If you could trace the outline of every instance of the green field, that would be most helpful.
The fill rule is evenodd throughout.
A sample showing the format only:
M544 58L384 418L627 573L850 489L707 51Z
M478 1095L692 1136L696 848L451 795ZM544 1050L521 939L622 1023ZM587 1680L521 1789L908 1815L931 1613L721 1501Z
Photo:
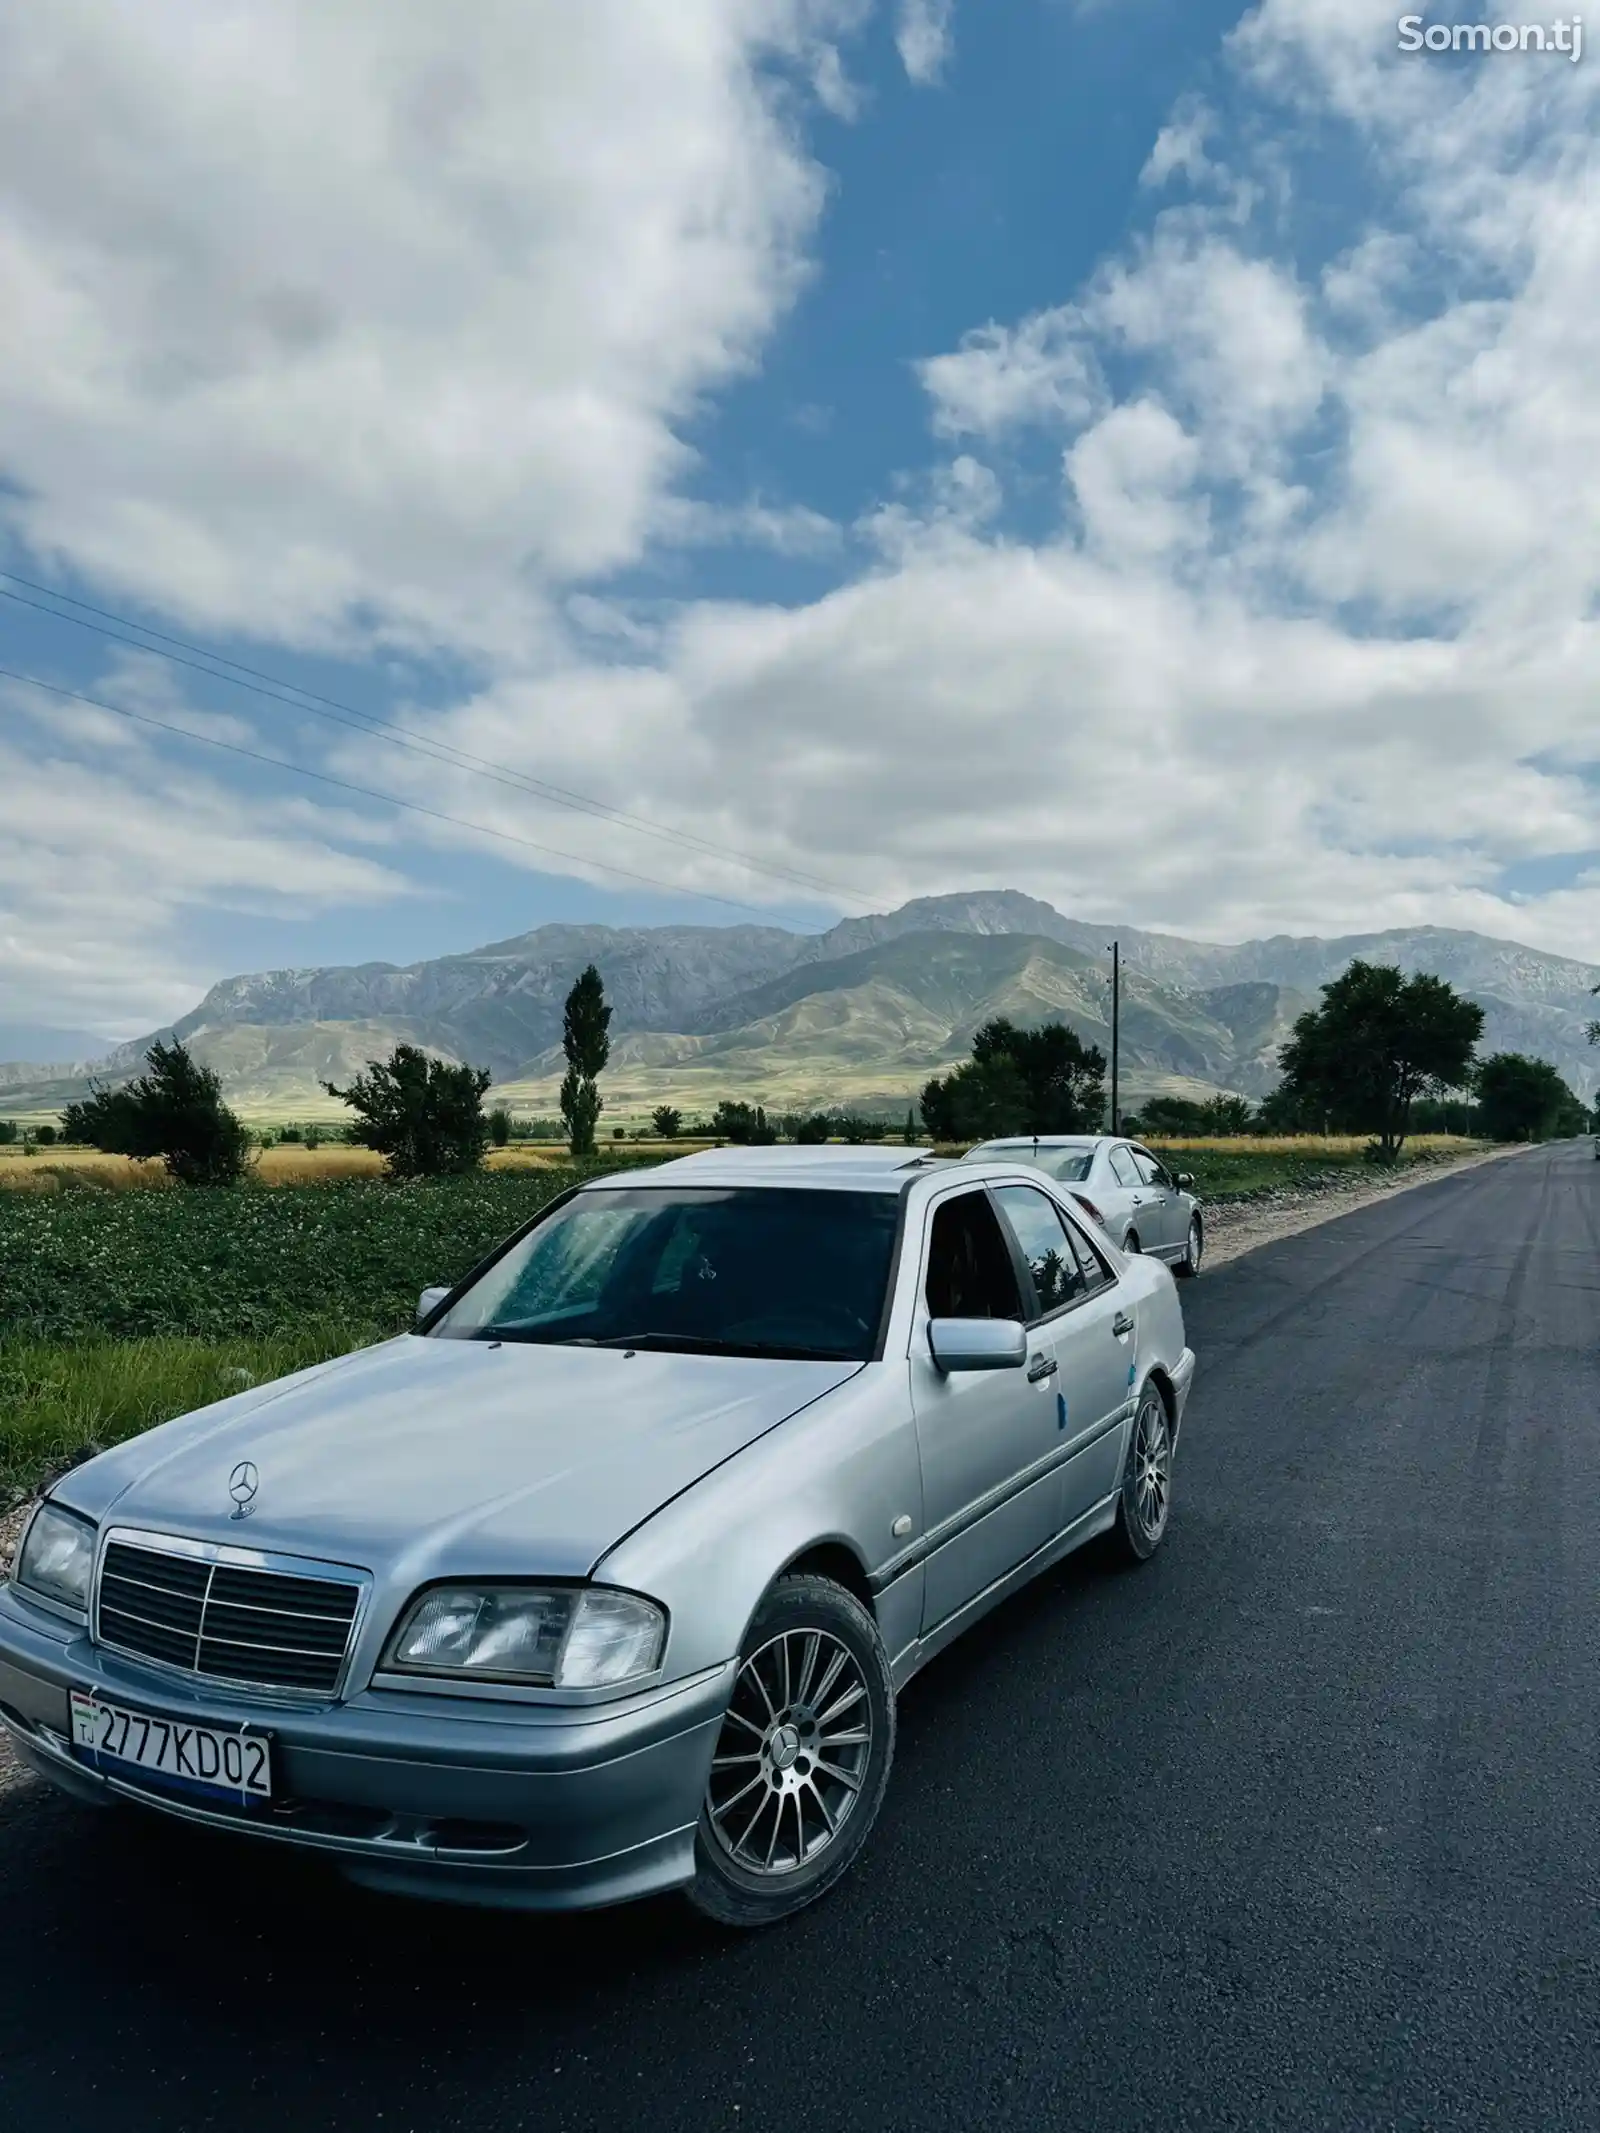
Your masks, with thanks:
M405 1328L423 1284L458 1279L500 1240L585 1173L554 1164L544 1168L402 1184L367 1179L218 1191L69 1189L0 1193L0 1507L76 1457L215 1399ZM1281 1191L1326 1189L1370 1178L1357 1143L1259 1146L1213 1142L1169 1148L1167 1160L1194 1175L1202 1198L1215 1205ZM1432 1142L1417 1148L1418 1163L1470 1152L1473 1144ZM633 1167L647 1157L604 1158L588 1174Z

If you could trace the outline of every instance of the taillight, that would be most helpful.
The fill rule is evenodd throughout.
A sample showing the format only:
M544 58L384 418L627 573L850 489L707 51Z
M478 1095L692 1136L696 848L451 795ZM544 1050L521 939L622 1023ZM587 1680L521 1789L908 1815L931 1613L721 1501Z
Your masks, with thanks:
M1096 1205L1086 1196L1080 1193L1074 1192L1072 1196L1098 1226L1105 1227L1105 1220L1103 1215Z

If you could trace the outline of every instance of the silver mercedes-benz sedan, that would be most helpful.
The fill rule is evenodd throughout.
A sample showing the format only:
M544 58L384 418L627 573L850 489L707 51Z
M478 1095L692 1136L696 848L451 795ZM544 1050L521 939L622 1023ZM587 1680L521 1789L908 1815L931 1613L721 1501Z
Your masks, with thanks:
M835 1883L866 1841L890 1774L897 1689L985 1610L1092 1537L1138 1562L1156 1550L1168 1525L1175 1448L1194 1367L1170 1270L1093 1232L1067 1191L1029 1166L939 1163L897 1149L720 1151L586 1184L553 1203L453 1290L425 1292L416 1331L185 1416L71 1470L35 1509L0 1599L0 1720L31 1767L70 1792L326 1852L356 1881L391 1890L541 1908L593 1907L678 1887L716 1921L753 1926L793 1912Z
M1204 1216L1189 1174L1170 1172L1152 1152L1136 1142L1113 1136L1051 1135L984 1142L972 1149L963 1160L990 1163L999 1160L1028 1163L1065 1186L1081 1207L1109 1234L1124 1253L1141 1252L1167 1261L1181 1277L1199 1273L1205 1243Z

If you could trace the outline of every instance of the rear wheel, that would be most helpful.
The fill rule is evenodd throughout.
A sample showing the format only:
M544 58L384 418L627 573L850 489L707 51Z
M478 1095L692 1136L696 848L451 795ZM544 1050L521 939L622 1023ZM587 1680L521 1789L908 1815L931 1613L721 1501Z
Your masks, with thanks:
M1136 1255L1140 1253L1142 1249L1139 1237L1136 1231L1130 1230L1125 1236L1122 1248L1125 1254Z
M889 1665L871 1616L848 1591L821 1576L785 1576L772 1588L751 1625L714 1755L695 1843L695 1874L685 1893L692 1906L722 1925L746 1928L777 1922L822 1896L850 1867L866 1842L886 1788L894 1748L895 1704Z
M1191 1278L1199 1274L1204 1246L1203 1229L1200 1216L1194 1213L1190 1219L1184 1253L1175 1264L1175 1273L1181 1277Z
M1112 1538L1115 1554L1125 1562L1142 1563L1151 1557L1164 1539L1170 1513L1173 1439L1170 1420L1164 1400L1155 1384L1147 1384L1141 1396L1129 1442Z

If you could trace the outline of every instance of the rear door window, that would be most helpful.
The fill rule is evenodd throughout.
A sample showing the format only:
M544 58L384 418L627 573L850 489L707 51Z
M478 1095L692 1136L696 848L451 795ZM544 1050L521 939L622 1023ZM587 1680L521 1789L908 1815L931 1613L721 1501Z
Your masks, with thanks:
M1109 1166L1118 1184L1129 1189L1136 1189L1141 1181L1128 1150L1119 1146L1111 1149L1108 1156Z

